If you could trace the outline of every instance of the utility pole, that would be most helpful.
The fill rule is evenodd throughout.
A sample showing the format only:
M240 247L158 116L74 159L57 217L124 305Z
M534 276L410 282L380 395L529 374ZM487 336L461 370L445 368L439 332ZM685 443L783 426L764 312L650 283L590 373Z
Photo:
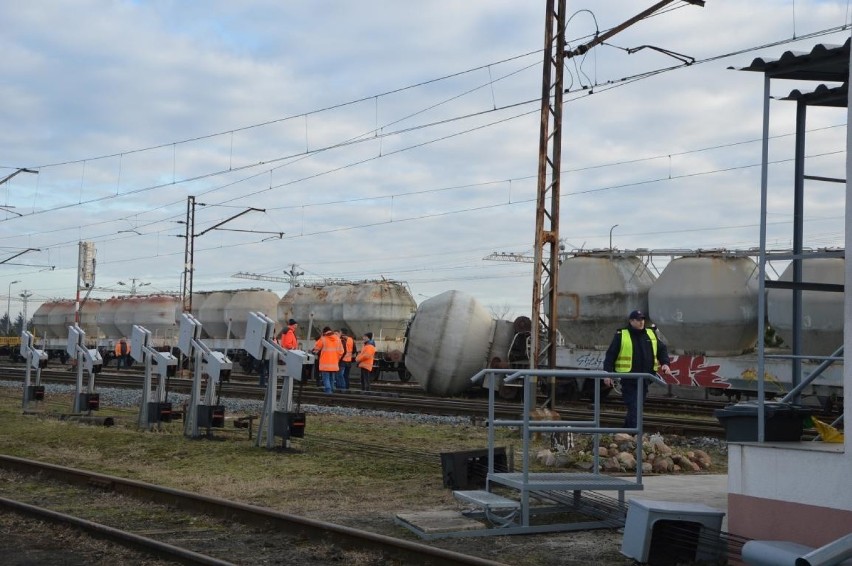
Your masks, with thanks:
M266 212L265 209L250 207L198 233L195 233L195 215L196 201L194 196L187 196L186 226L185 239L185 253L183 277L181 288L183 312L191 312L192 306L192 301L194 266L194 239L211 231L218 229L225 224L250 212ZM269 232L250 230L240 230L255 233L275 234L283 238L283 232Z
M298 285L298 278L304 274L304 272L300 272L296 270L297 265L293 262L289 271L284 272L288 277L288 281L290 288L292 288Z
M531 347L530 365L532 369L539 367L554 368L556 360L556 328L558 265L559 222L563 89L563 69L565 54L565 16L566 0L547 0L541 104L534 258Z
M653 14L675 0L662 0L630 19L571 51L565 51L565 12L566 0L547 0L544 51L539 150L533 282L531 352L530 367L554 368L556 360L556 324L558 279L561 154L564 60L581 55L637 22ZM691 4L704 6L703 0L684 0Z
M185 224L186 225L185 236L185 251L183 276L181 288L182 300L182 308L183 312L191 312L192 304L192 276L194 269L193 261L194 255L195 208L195 196L187 196L187 208Z
M131 283L130 287L131 287L129 292L130 296L135 296L137 291L137 281L140 281L138 287L146 286L151 284L148 282L141 282L141 280L135 278L131 278ZM123 286L128 286L124 281L118 281L117 284Z
M33 294L27 290L25 290L19 295L22 300L22 332L27 329L27 308L28 300Z
M94 287L95 281L95 269L96 265L95 258L96 252L94 242L85 242L81 241L78 245L78 276L75 303L75 322L79 325L82 305L88 297ZM86 290L86 295L81 303L80 294L82 290Z
M11 303L11 285L22 282L19 280L15 280L10 282L8 286L7 303L6 315L7 317L6 334L9 335L11 331Z

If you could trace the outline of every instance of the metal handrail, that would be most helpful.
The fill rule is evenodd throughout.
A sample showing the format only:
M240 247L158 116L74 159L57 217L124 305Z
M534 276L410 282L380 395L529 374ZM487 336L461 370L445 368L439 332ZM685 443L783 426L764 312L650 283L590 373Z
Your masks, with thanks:
M488 388L488 473L486 481L486 490L491 492L491 483L495 473L494 453L495 449L495 429L499 426L520 428L522 443L522 485L528 486L530 482L531 432L581 432L593 435L593 468L597 474L600 467L599 458L600 435L618 433L636 434L642 431L643 417L644 387L638 387L636 395L639 408L636 428L601 426L601 380L618 378L664 382L658 375L643 373L619 373L600 371L544 369L495 369L482 369L470 379L472 383L484 382L482 386ZM594 408L590 419L583 421L543 421L531 420L531 414L535 405L535 386L537 378L551 377L565 379L588 378L594 380ZM522 419L497 420L495 416L495 403L499 378L505 383L522 380L524 394L523 415ZM530 490L525 487L521 491L521 526L529 526L530 504ZM636 444L636 483L641 486L642 480L641 458L642 444L640 439Z
M840 346L833 354L824 361L798 385L785 395L781 400L781 402L787 402L794 399L809 385L836 361L843 361L843 354L844 346Z

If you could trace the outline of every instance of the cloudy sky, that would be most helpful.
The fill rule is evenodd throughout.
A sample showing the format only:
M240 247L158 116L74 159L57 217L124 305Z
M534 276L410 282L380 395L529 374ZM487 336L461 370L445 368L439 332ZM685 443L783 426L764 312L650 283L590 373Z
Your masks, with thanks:
M491 252L532 253L545 2L493 0L403 2L387 0L284 2L268 0L214 1L48 0L0 4L0 179L27 168L0 186L0 297L11 291L13 316L22 309L21 292L29 293L28 315L44 300L75 296L79 241L92 241L97 249L96 297L110 296L136 283L140 292L180 290L188 196L196 198L195 290L216 290L262 286L283 294L287 283L233 278L238 271L280 277L293 265L308 278L387 279L407 281L417 302L450 289L465 290L493 310L528 315L532 291L532 265L484 260ZM758 245L762 76L728 69L788 51L809 51L816 43L841 44L849 37L850 7L846 0L708 0L703 8L679 1L566 65L560 232L567 249L610 247L622 249L751 248ZM772 101L769 246L791 246L793 102ZM812 110L809 123L807 173L844 178L846 115L840 110ZM572 48L635 15L653 1L568 1L567 37ZM805 224L806 246L843 247L842 193L835 184L809 185ZM651 48L627 52L645 44L696 60L691 66ZM799 85L775 82L772 95L781 97ZM212 230L205 230L251 208L257 208Z

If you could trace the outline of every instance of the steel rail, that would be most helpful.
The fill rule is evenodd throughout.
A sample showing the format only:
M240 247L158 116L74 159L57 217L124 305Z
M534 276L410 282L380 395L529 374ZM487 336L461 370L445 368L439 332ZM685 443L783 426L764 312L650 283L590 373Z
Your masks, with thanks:
M425 396L400 394L396 396L363 395L358 392L329 395L316 391L306 390L300 395L302 403L426 414L469 417L473 419L487 419L487 405L478 399L454 399L432 398ZM675 432L679 434L695 434L718 437L724 436L724 429L713 417L706 413L703 417L693 415L665 416L650 414L646 408L644 422L648 431L652 428L661 432ZM222 383L221 395L252 399L263 399L264 390L252 384ZM100 376L99 381L101 387L140 386L134 381L139 376ZM496 415L501 418L513 418L521 411L520 404L505 402L497 405ZM41 375L44 382L73 382L74 377L66 372L52 372ZM571 418L588 413L575 405L561 405L556 408L563 418ZM602 413L603 422L611 424L623 421L623 411L609 410ZM178 393L187 391L191 381L173 377L170 381L171 390ZM645 406L654 406L659 400L650 399ZM678 412L677 408L664 409L668 412ZM13 379L20 379L15 376L8 376Z
M213 566L237 566L233 563L218 559L183 548L77 517L3 497L0 497L0 507L7 509L20 514L52 522L57 524L70 526L100 538L105 538L126 547L131 547L160 558L165 557L187 564Z
M200 512L210 516L217 516L245 523L277 528L289 533L330 541L343 547L380 551L407 564L439 564L479 566L506 566L498 562L375 533L241 503L119 477L5 455L0 455L0 467L27 474L39 473L68 483L90 485L132 497Z

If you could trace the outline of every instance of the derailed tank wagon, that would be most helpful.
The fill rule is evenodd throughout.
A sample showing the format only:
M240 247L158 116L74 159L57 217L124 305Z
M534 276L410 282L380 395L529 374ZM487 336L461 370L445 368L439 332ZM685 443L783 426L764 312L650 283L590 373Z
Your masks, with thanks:
M514 334L512 322L493 319L488 311L473 297L460 291L448 291L422 302L411 324L405 359L409 370L424 390L435 395L448 396L459 394L470 388L469 378L484 367L508 367L508 354Z

